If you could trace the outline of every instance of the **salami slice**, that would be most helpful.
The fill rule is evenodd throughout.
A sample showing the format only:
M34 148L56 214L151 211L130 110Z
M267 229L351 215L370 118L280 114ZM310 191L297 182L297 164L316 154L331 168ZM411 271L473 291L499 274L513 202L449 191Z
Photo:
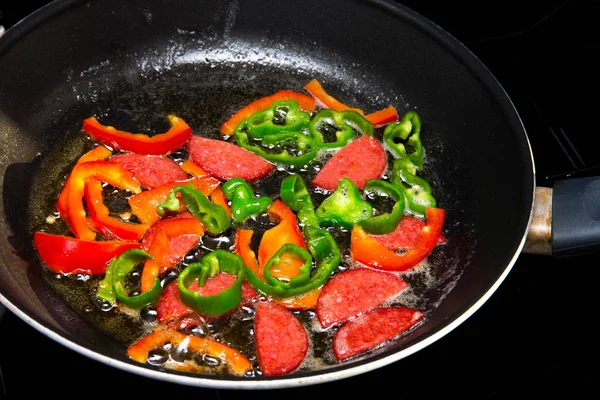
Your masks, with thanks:
M284 375L297 369L305 358L308 351L308 336L306 330L293 313L277 303L262 301L256 304L254 327L257 352L257 358L262 374L266 376Z
M224 181L233 178L240 178L250 182L264 177L274 170L274 166L263 158L232 143L225 141L205 138L198 136L192 136L187 144L190 159L214 177Z
M329 280L322 288L316 307L316 316L321 325L326 328L336 324L340 324L382 304L387 300L405 290L409 285L397 275L388 272L378 271L362 267L342 271Z
M416 309L401 307L385 307L383 308L375 308L348 322L339 328L334 337L332 345L334 355L338 361L344 360L364 353L382 345L392 340L408 330L424 318L424 314Z
M425 220L409 215L405 215L393 232L381 235L369 234L367 235L373 238L382 245L391 250L400 250L410 248L415 242L422 229L426 224ZM438 243L443 244L446 240L445 235L440 235Z
M178 163L168 157L147 155L134 153L121 153L110 158L110 160L118 163L132 175L140 184L144 188L149 189L154 188L163 184L177 180L183 180L188 178L187 173L181 169Z
M182 302L179 296L180 291L177 285L177 281L173 281L166 286L157 304L156 308L158 321L162 323L171 323L176 320L180 327L200 324L203 320L208 321L222 318L231 313L215 316L205 316L200 314ZM200 293L205 296L217 294L232 285L237 280L235 276L225 272L221 272L208 280L204 286L199 287L197 282L193 282L189 288ZM242 305L249 305L256 296L256 291L247 282L243 282L242 287Z
M313 180L312 184L317 187L330 191L335 191L340 180L345 177L353 181L357 188L362 189L365 185L367 180L380 178L385 170L387 163L385 150L379 141L371 136L364 135L354 140L334 154L326 163Z

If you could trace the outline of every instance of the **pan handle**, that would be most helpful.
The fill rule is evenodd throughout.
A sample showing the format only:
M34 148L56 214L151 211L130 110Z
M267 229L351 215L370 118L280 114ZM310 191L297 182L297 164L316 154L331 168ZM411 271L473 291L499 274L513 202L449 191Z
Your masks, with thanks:
M587 254L600 251L600 176L560 180L555 181L553 188L537 187L532 219L523 252L536 254L551 255L559 258Z

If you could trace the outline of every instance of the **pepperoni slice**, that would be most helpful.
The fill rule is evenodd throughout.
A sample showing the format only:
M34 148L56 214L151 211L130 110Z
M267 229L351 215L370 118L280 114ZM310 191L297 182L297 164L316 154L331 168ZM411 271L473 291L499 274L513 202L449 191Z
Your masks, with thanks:
M324 328L342 323L382 304L387 300L401 292L408 287L407 283L396 274L359 267L343 271L337 274L323 286L316 307L316 317Z
M250 182L264 177L274 170L274 166L261 157L234 144L226 141L205 138L198 136L192 136L187 144L190 158L193 162L202 168L214 177L223 181L233 178L240 178Z
M122 153L111 157L110 160L118 163L125 169L139 182L142 187L149 189L154 188L163 184L177 180L183 180L188 178L187 173L181 169L178 163L168 157L147 155L134 153Z
M365 185L367 180L380 178L385 170L387 164L385 150L379 141L371 136L364 135L355 139L332 156L323 167L313 180L312 184L317 187L330 191L334 191L337 187L339 181L344 177L348 178L353 181L357 188L362 189Z
M208 321L222 318L230 314L231 312L216 316L205 316L200 314L182 302L179 296L180 291L176 280L166 286L156 306L157 318L160 323L171 323L174 321L179 324L179 328L183 329L200 324L203 320ZM189 288L200 293L205 296L216 294L232 285L237 278L233 275L225 272L221 272L208 280L204 286L200 287L195 280ZM242 287L242 305L249 305L256 296L256 291L247 282L243 282Z
M367 234L382 245L391 250L400 250L412 247L422 229L427 224L424 220L413 216L405 215L394 231L383 235ZM441 235L438 243L443 244L446 240L445 236Z
M256 304L254 327L257 352L257 358L262 374L266 376L284 375L297 369L301 364L306 356L308 349L308 334L303 326L293 313L278 303L262 301Z
M424 314L416 309L401 307L386 307L384 308L375 308L348 322L339 328L334 337L332 344L334 355L338 361L344 360L364 353L390 341L408 330L424 318Z

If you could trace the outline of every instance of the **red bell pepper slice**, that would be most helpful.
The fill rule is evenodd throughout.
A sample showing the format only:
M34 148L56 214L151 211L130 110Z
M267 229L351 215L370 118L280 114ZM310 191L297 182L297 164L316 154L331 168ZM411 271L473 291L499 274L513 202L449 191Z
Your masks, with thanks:
M204 195L208 196L222 183L217 179L209 175L203 176L193 177L187 180L175 181L164 184L149 190L144 191L129 198L128 202L133 212L141 222L150 226L162 218L157 209L158 205L167 199L172 189L178 185L182 185L193 184L195 189L201 191ZM185 210L185 204L181 201L181 211Z
M86 153L78 159L77 164L89 161L93 161L104 160L112 155L112 151L103 146L96 146L91 150ZM60 216L64 220L68 223L68 188L70 177L70 175L64 184L63 189L59 195L56 206Z
M168 119L172 127L167 132L158 134L151 136L140 133L132 133L116 129L116 128L102 124L93 116L88 118L83 121L83 131L88 134L91 138L104 144L114 149L150 155L166 155L184 146L184 145L190 137L192 132L190 126L182 119L174 115L168 115Z
M190 351L218 359L225 363L233 374L240 376L244 375L252 370L252 364L242 353L231 347L219 342L198 336L182 334L173 329L167 328L151 333L129 347L127 351L128 356L133 360L138 362L144 364L148 361L149 353L153 350L157 349L168 343L174 348L179 348L183 347ZM183 371L197 372L197 367L181 365L175 369Z
M67 183L63 188L63 192L66 191L67 201L66 211L67 216L66 221L69 225L71 231L78 239L94 240L97 234L87 225L87 216L83 201L86 182L91 179L95 179L102 182L106 182L121 189L129 191L133 193L140 193L141 189L140 185L131 175L131 174L118 164L114 162L106 161L90 161L76 164L68 178Z
M85 188L84 195L89 216L90 221L93 229L109 237L122 240L139 241L143 236L149 227L145 224L130 223L109 216L110 211L103 202L102 190L102 185L100 181L92 179L87 181Z
M141 291L145 292L152 289L156 278L166 271L174 267L179 260L170 260L171 246L172 240L185 236L192 236L197 242L204 233L205 229L201 222L196 218L191 215L186 217L177 217L160 220L155 227L153 227L154 232L146 251L154 258L145 260L141 278ZM185 254L177 254L178 258L185 256Z
M232 117L222 124L220 130L223 135L227 136L231 136L238 124L251 115L256 112L269 108L274 101L285 100L294 100L298 102L301 110L313 112L316 106L316 100L310 96L290 90L281 90L273 94L256 100L237 111Z
M371 237L358 225L354 226L351 233L351 242L350 247L353 260L377 270L401 272L412 268L428 256L435 247L438 244L445 218L445 210L438 208L426 208L426 218L427 224L422 228L414 245L408 249L405 253L399 254L378 243L375 239Z
M106 241L84 240L62 235L56 235L39 231L34 233L34 245L41 260L48 268L57 273L64 274L68 274L79 273L91 275L100 275L104 274L107 267L111 260L125 251L134 248L141 248L141 243L133 241Z

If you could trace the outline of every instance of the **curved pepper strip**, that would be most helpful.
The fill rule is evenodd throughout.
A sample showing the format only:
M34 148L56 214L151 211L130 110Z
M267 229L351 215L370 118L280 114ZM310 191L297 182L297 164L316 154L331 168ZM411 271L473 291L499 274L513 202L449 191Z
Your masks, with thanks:
M239 110L231 117L227 121L221 125L220 130L223 135L227 136L231 136L234 132L237 126L244 120L256 112L269 108L274 101L287 100L293 100L299 103L300 109L309 112L313 112L317 103L314 98L301 93L289 90L281 90L271 95L266 96L253 101Z
M321 83L317 79L313 79L308 83L304 87L316 100L326 107L339 111L346 110L352 110L357 112L362 115L364 115L364 110L357 108L352 108L341 102L326 92Z
M375 193L381 196L386 196L392 198L395 202L390 213L383 213L358 222L359 225L367 232L373 234L385 234L393 231L403 217L405 208L405 196L401 189L395 185L386 181L377 179L378 180L367 180L366 184L364 188L365 193Z
M325 226L338 225L350 229L358 222L371 218L373 215L373 209L371 205L361 197L360 192L351 179L347 178L341 178L335 191L322 202L316 210L316 215L319 223Z
M92 179L87 181L85 188L84 195L90 221L96 231L112 238L123 240L140 241L148 228L147 224L140 223L130 223L111 217L109 209L103 202L103 189L100 181Z
M126 251L112 261L108 268L111 269L109 276L112 281L112 286L116 300L121 303L131 308L138 310L150 305L155 304L158 300L162 292L162 288L160 280L156 278L150 290L139 294L130 296L126 287L125 283L131 271L140 263L146 259L151 259L153 256L140 249L132 249Z
M178 285L181 300L190 307L204 315L219 315L234 309L241 303L242 295L242 285L245 276L244 271L244 264L240 256L221 249L218 249L205 255L201 262L191 264L182 271L178 278ZM207 280L220 272L227 272L237 277L233 284L225 289L214 295L204 296L188 288L193 281L197 281L200 287L204 286Z
M157 349L169 342L174 348L185 349L195 352L201 355L206 355L219 360L224 363L229 367L232 374L239 376L243 376L253 370L252 363L237 350L222 343L198 336L182 334L173 329L167 328L152 333L144 337L132 345L127 348L127 355L134 361L144 364L148 361L148 358L151 351Z
M391 179L392 183L403 191L410 210L417 216L423 217L427 208L436 207L437 202L432 193L432 188L428 181L409 172L410 168L406 168L406 159L397 159L393 165Z
M373 125L363 116L357 112L348 110L338 111L331 109L322 109L315 114L308 125L308 129L312 136L316 138L319 148L333 149L345 146L350 139L354 138L355 134L373 136L374 132ZM335 135L336 140L332 142L325 142L325 136L332 136Z
M199 190L195 189L193 185L182 186L177 184L171 191L165 201L159 204L157 210L160 215L164 215L166 211L178 212L180 209L180 202L175 194L180 193L188 210L205 226L206 231L214 235L222 233L231 226L231 220L225 208L211 201Z
M101 124L95 117L89 117L83 121L83 131L88 134L91 138L115 149L125 151L130 151L141 154L154 155L166 155L182 147L191 136L191 128L184 120L174 115L168 115L167 117L172 127L166 133L156 134L152 136L140 133L134 133L118 130L114 127Z
M297 287L307 283L309 281L312 264L312 257L306 249L292 243L285 243L269 260L265 266L263 271L266 282L273 286L277 286L285 289ZM289 255L304 261L298 271L298 274L290 278L288 282L285 282L277 278L271 273L271 269L281 264L285 255Z
M438 244L445 218L445 210L438 208L427 208L426 213L427 223L421 230L414 245L404 253L399 254L386 248L365 232L360 225L355 225L351 233L351 243L350 247L353 260L368 266L374 269L386 271L402 272L412 268L428 256Z
M232 203L230 208L233 221L241 223L251 216L265 212L272 203L272 199L266 196L256 197L252 188L247 182L240 178L232 178L223 184L221 187L225 196Z
M314 208L313 202L305 183L300 175L296 174L291 174L284 178L281 183L280 190L280 198L290 209L296 213L299 223L302 227L309 226L319 227L319 223Z
M300 110L298 101L292 100L281 100L273 102L269 108L254 113L246 119L246 124L249 137L253 139L261 138L268 134L275 134L287 131L298 131L305 127L309 122L311 117L310 113Z
M266 134L258 141L251 141L246 128L248 122L244 121L235 129L234 136L236 141L239 146L262 157L267 160L276 163L298 167L302 167L313 161L317 155L319 147L314 138L307 135L300 131L285 131L280 133L270 134Z
M80 163L91 161L98 161L106 159L112 155L112 151L105 147L100 145L93 148L80 157L77 162L76 165ZM68 176L64 184L63 189L60 193L56 204L57 210L62 219L68 223L68 189L70 182L70 175Z
M50 234L42 231L34 232L33 239L34 245L41 260L48 268L54 272L62 274L73 274L78 273L90 275L100 275L104 274L111 260L125 251L134 248L141 248L141 243L134 241L106 241L84 240L67 236Z
M94 240L97 234L87 225L87 213L84 206L83 198L85 194L85 187L88 180L93 179L110 184L121 189L129 191L133 193L140 193L142 190L138 182L133 178L131 174L118 163L107 161L90 161L76 164L69 176L68 183L62 190L67 192L67 207L68 223L71 231L78 239Z
M366 115L365 114L365 118L376 128L384 126L392 122L398 121L399 117L396 108L392 105L385 108Z
M387 125L384 131L384 140L388 148L397 159L406 159L411 162L406 164L407 170L413 174L423 167L423 150L420 136L421 126L420 116L415 111L408 111L399 122ZM412 147L412 152L407 151L407 147L401 142L406 140L406 144Z

